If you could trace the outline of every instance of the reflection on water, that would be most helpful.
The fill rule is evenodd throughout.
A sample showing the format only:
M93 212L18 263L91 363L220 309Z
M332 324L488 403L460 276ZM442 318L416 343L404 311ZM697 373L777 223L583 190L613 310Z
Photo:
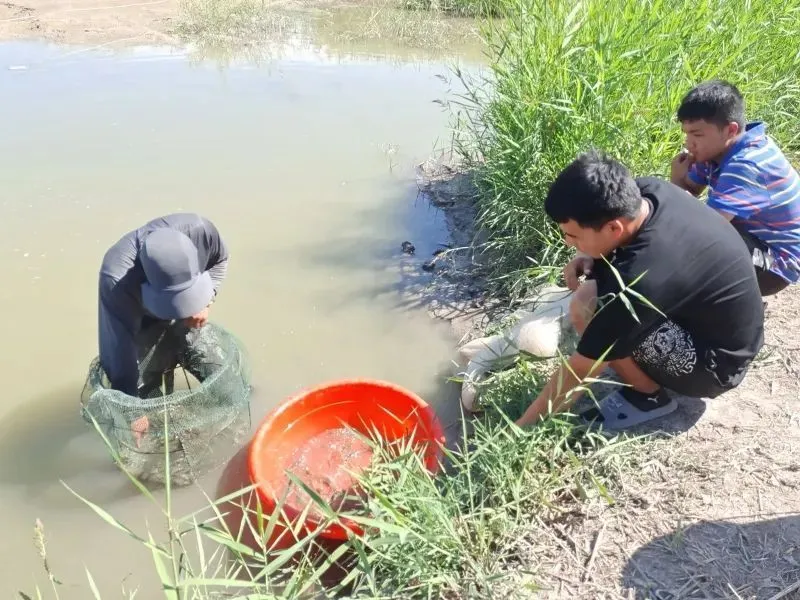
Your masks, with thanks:
M430 11L400 9L391 3L379 1L327 10L307 11L266 10L247 1L220 6L204 3L193 3L183 15L177 31L190 47L189 56L194 59L211 60L219 64L245 63L263 65L275 60L285 60L314 54L319 59L343 61L372 59L387 63L405 64L435 60L447 60L457 56L473 62L480 62L483 58L477 22L466 18L445 17Z
M87 598L83 567L88 565L103 595L116 593L125 577L128 588L141 586L139 597L155 597L152 559L144 549L101 521L66 490L62 481L142 533L146 521L158 532L161 511L133 493L78 413L81 384L96 350L96 275L103 253L119 236L159 214L182 210L198 211L216 223L231 248L231 267L211 316L240 337L250 354L254 371L253 418L257 423L270 408L300 388L336 378L377 377L408 387L438 406L447 426L457 411L457 392L444 385L454 344L445 325L431 322L424 311L410 306L398 291L409 270L399 244L412 239L420 264L446 237L442 217L416 201L413 167L431 154L436 140L447 139L447 117L434 102L446 92L439 76L448 72L446 64L389 62L364 57L328 58L320 47L273 60L265 67L235 60L228 64L188 61L186 53L152 48L112 52L18 43L0 45L0 91L5 114L0 141L0 249L4 280L0 290L4 399L0 409L0 525L8 539L19 541L0 548L2 572L16 574L0 582L0 595L31 587L40 562L30 541L35 518L43 520L50 542L50 565L66 585L61 598ZM197 508L202 499L197 489L178 491L174 508L179 515ZM212 494L214 474L201 483Z

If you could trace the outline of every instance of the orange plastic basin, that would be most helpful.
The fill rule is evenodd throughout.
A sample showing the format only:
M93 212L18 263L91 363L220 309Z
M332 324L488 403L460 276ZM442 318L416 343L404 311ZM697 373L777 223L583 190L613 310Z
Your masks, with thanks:
M250 444L247 459L250 483L254 484L265 514L271 514L277 506L276 494L285 478L284 470L294 451L310 439L330 429L349 427L370 437L377 429L383 439L389 442L413 436L414 443L424 444L425 465L433 473L438 471L444 437L440 422L431 407L413 393L391 383L372 380L345 380L330 383L299 393L272 411L259 426ZM345 527L358 536L364 533L358 525L347 519L342 519L343 526L332 524L318 535L331 541L348 539ZM284 504L282 509L293 523L301 513L297 508ZM309 515L302 526L308 532L318 529L321 524Z

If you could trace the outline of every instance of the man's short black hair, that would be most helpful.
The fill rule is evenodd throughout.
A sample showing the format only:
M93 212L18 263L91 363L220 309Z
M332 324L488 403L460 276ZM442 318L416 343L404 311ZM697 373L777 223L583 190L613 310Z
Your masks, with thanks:
M694 87L683 99L677 111L677 117L680 122L696 120L705 120L722 128L732 122L737 123L742 131L745 126L745 103L742 95L736 86L728 82L720 80L709 80Z
M598 151L591 150L580 155L559 174L551 185L543 206L548 216L557 223L565 223L570 220L576 221L579 226L600 229L606 222L619 218L635 218L639 213L643 200L637 184L626 167L616 160Z

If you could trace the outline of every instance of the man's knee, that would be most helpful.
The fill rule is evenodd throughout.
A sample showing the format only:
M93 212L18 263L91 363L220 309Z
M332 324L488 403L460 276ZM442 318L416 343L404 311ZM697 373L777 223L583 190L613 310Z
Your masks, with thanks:
M569 306L569 314L571 323L576 332L581 333L584 331L596 308L597 298L597 287L595 281L590 280L581 284L576 291L573 296Z

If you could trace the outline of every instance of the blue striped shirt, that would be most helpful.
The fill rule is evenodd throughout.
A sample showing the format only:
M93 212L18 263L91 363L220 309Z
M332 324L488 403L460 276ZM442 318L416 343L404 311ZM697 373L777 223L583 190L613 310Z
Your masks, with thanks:
M713 208L733 215L732 223L767 244L774 258L772 271L792 283L800 280L800 177L773 140L765 133L766 125L760 122L748 123L743 135L734 143L720 163L695 163L689 171L689 179L697 184L709 186L708 205Z

